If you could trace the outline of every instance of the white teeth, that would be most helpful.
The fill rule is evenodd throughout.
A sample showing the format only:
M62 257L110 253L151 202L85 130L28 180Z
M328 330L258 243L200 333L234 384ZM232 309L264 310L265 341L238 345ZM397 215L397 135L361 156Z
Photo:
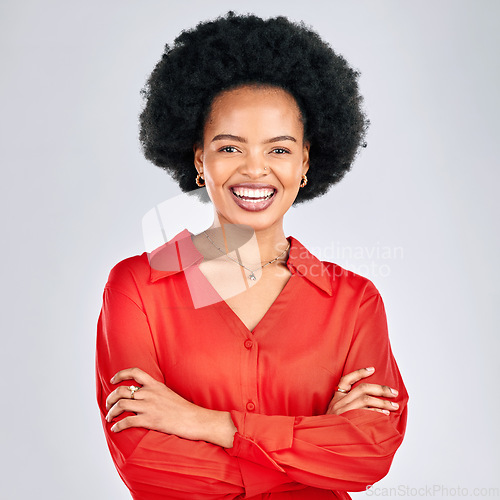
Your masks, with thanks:
M251 203L256 203L262 201L261 199L247 199L249 200L244 200Z
M266 200L272 197L274 193L270 193L269 195L260 197L252 197L245 195L241 195L234 193L235 195L236 196L241 199L245 199L246 201L255 202Z
M232 189L234 194L240 198L251 198L247 201L257 201L265 199L269 199L274 194L274 190L269 188L261 189L252 189L236 187Z

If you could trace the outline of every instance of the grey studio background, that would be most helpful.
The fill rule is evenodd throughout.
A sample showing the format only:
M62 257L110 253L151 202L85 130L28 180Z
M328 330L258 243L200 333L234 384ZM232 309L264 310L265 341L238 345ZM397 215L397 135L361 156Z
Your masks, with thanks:
M500 63L498 59L500 2L492 1L340 1L276 2L121 0L70 2L59 0L5 0L0 4L1 73L2 307L1 499L129 499L107 451L95 400L94 363L95 329L104 285L110 268L121 259L144 251L141 218L156 205L180 193L168 176L142 158L137 138L137 116L142 105L139 92L164 47L183 29L232 9L267 16L282 14L310 24L362 73L360 84L371 123L367 144L348 176L324 197L290 211L285 229L325 260L334 261L372 279L384 297L393 348L410 395L408 434L388 476L370 491L353 497L499 497L498 306L499 300L498 161Z

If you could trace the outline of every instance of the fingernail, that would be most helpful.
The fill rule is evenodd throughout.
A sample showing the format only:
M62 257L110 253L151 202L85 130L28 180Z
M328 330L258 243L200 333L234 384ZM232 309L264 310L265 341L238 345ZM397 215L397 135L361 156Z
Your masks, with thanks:
M398 391L392 388L390 389L391 391L394 395L398 395Z
M114 383L114 378L116 377L113 376L110 381L112 383Z
M376 369L373 367L369 367L365 369L368 370L366 371L372 372Z
M391 402L391 405L396 408L399 408L399 404L395 403L396 402Z
M114 432L115 432L115 430L116 424L112 426L110 430Z
M387 410L382 410L383 413L387 415L388 415L391 413Z

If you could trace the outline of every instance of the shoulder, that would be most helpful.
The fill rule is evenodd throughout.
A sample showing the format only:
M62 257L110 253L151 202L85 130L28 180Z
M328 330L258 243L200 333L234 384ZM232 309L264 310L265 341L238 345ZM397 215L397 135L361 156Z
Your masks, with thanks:
M330 295L330 296L337 297L341 296L350 302L352 300L359 302L361 298L366 297L367 298L378 293L378 291L373 283L367 278L345 268L333 262L320 260L315 254L310 251L299 241L293 237L289 237L292 244L289 260L293 266L303 275Z
M338 292L341 291L350 291L354 294L367 299L375 295L380 295L379 291L370 279L343 267L335 263L327 261L320 261L327 269L330 276L333 290Z
M112 288L123 293L127 293L133 290L136 290L150 281L151 269L147 255L145 252L143 254L130 257L118 262L111 270L106 284L106 288Z

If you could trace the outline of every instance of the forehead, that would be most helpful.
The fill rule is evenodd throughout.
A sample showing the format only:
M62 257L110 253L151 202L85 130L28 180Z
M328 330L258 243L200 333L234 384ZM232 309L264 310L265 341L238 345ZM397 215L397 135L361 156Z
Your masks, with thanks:
M207 118L206 127L227 126L235 126L239 128L253 127L257 124L264 128L281 126L285 127L302 128L301 113L297 102L290 93L278 87L264 86L244 86L223 92L214 99Z

